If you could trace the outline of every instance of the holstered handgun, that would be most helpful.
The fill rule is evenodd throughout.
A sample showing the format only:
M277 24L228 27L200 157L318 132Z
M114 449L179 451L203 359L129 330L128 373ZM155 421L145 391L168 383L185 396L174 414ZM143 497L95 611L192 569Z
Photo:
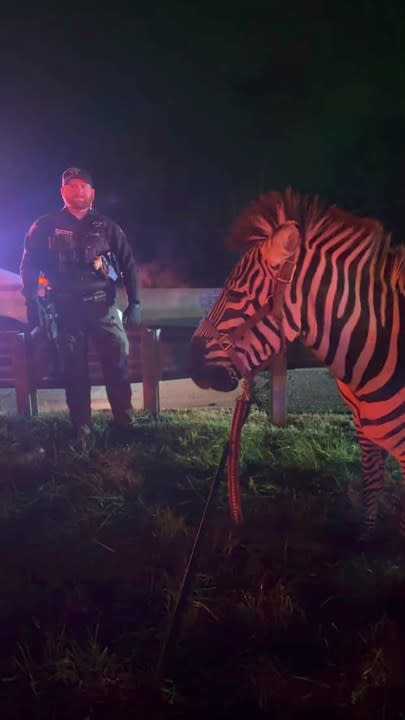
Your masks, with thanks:
M54 301L47 294L43 297L39 298L40 318L40 326L49 340L56 341L58 333L58 322L57 324L58 315Z

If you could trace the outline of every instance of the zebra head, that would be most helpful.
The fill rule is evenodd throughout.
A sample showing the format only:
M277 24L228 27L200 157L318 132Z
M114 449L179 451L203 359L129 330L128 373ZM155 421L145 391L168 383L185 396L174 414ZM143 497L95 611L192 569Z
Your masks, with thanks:
M291 281L299 245L300 235L296 221L286 221L275 229L266 225L266 237L256 238L252 246L244 254L231 271L217 300L192 337L190 353L192 379L198 386L227 392L236 388L240 379L249 377L267 361L281 350L284 341L283 324L283 301L286 284Z

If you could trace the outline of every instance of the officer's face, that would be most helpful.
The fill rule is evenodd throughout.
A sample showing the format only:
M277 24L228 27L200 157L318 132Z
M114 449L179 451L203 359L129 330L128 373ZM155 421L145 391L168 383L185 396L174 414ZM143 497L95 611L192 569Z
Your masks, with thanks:
M61 194L65 204L68 208L72 208L74 210L86 210L90 208L94 200L95 192L91 185L80 179L75 178L71 180L61 188Z

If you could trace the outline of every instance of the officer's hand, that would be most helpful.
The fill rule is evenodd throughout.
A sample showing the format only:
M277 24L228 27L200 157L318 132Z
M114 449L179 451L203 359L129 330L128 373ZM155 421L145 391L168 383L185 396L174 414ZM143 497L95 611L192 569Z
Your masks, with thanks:
M139 303L130 303L126 309L123 314L123 323L125 327L131 327L138 326L141 322L141 308Z

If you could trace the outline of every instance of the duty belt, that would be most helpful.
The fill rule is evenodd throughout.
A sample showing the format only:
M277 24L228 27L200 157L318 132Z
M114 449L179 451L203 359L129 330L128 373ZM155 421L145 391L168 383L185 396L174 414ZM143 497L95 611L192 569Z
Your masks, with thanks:
M73 292L53 292L52 298L57 304L62 302L62 304L75 302L95 303L105 302L107 299L107 290L100 290Z
M107 294L105 290L100 290L89 294L85 294L81 296L81 300L84 302L95 302L93 303L105 302L107 298Z

